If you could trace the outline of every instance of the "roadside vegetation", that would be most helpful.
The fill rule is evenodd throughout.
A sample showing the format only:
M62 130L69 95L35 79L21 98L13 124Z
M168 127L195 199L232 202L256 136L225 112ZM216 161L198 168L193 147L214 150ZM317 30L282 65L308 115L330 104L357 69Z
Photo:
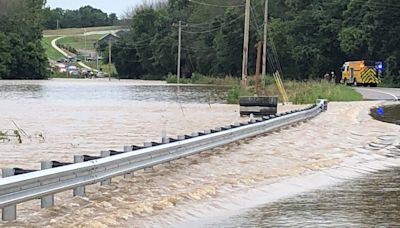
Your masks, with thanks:
M46 52L46 54L49 59L56 60L64 57L60 52L53 48L51 44L52 40L58 38L56 37L46 37L42 38L42 45Z
M48 62L46 54L41 41L42 32L41 25L42 21L41 19L42 7L45 2L44 0L24 1L26 0L0 0L0 79L45 79L49 76L48 67Z
M122 29L124 27L118 26L106 26L102 27L98 27L80 28L69 28L54 30L44 30L43 33L44 36L57 36L76 35L82 35L86 32L87 33L91 32L110 31Z
M400 20L393 20L400 16L400 10L393 11L393 7L387 3L368 0L362 3L356 0L307 1L291 0L270 1L270 14L268 49L269 69L274 72L282 67L286 78L292 80L319 80L327 73L333 71L339 76L341 66L348 60L366 60L385 61L385 78L391 83L400 83L400 44L396 31L392 29L400 26ZM135 79L147 74L156 75L165 75L169 72L176 72L177 46L178 37L176 24L180 20L185 22L182 39L182 76L197 73L204 75L231 75L235 77L241 77L243 37L243 7L235 7L244 3L240 0L214 0L205 5L196 1L181 1L169 0L153 4L148 2L132 10L131 29L113 47L113 56L119 73L129 78ZM249 47L254 47L257 42L262 40L264 7L264 1L252 1ZM254 74L256 58L255 48L249 48L249 75ZM211 5L227 6L218 8Z
M289 98L289 102L296 104L309 104L313 103L318 99L327 99L330 101L348 102L351 101L359 101L363 100L362 95L357 92L352 88L344 85L336 84L325 81L286 81L284 85ZM237 104L240 96L254 96L254 87L249 86L248 90L244 90L238 86L231 89L228 93L227 102L231 104ZM266 86L262 86L260 90L260 95L271 96L278 96L280 103L283 99L274 83L268 82Z
M117 25L119 22L117 15L114 13L107 14L101 10L88 5L87 5L75 10L68 10L59 8L51 9L48 7L43 10L44 20L42 24L44 28L48 29L67 28L80 28L89 27L110 26Z
M75 49L83 49L88 50L95 51L94 43L101 37L104 35L95 34L93 35L87 35L86 37L82 35L74 36L68 36L58 40L57 43L57 45L69 46L74 48Z
M84 64L94 69L100 70L101 69L104 71L102 72L109 74L109 65L105 63L104 62L99 60L99 68L97 68L97 62L95 61L83 61ZM117 70L116 72L115 65L113 64L111 64L111 76L116 76L117 74Z
M199 74L193 74L191 78L181 78L180 81L181 84L195 84L210 85L231 86L239 85L240 81L237 77L225 76L227 77L217 77L207 76ZM169 74L166 79L167 84L168 83L177 83L177 76L172 74Z
M289 81L284 81L284 85L289 98L289 102L296 104L307 104L314 103L316 99L327 99L330 101L360 101L363 99L361 95L352 88L344 85L328 82L324 80L318 81L317 80L303 81L287 80ZM227 86L231 87L227 95L227 103L232 104L238 104L239 98L241 96L254 96L254 87L255 81L251 76L249 79L249 85L247 89L243 89L240 85L240 81L238 78L230 77L217 77L195 74L190 78L184 78L180 79L180 84L195 84L212 85ZM284 101L271 75L268 75L266 81L262 80L260 82L260 95L264 96L278 96L280 101ZM176 75L169 74L166 79L167 83L173 84L177 83Z

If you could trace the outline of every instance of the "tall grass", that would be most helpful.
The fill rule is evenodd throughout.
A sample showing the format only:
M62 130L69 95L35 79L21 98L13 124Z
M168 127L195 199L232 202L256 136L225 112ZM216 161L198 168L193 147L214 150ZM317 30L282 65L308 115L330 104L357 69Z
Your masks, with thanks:
M331 101L362 101L362 95L356 92L352 87L348 87L343 85L338 85L324 81L308 81L304 82L292 81L288 81L284 83L284 85L286 90L289 97L289 102L292 102L294 104L309 104L313 103L318 99L322 98ZM227 102L231 104L238 103L238 98L241 96L250 96L254 95L254 87L251 86L255 83L249 81L250 86L248 90L233 88L229 91L227 98ZM284 101L276 85L268 81L264 87L263 82L259 84L261 84L260 95L271 96L279 96L279 101Z
M223 77L215 77L207 76L195 73L194 73L191 78L180 78L180 83L183 84L196 84L209 85L230 86L236 86L240 84L240 79L229 76ZM167 83L177 83L177 76L175 75L169 74L166 79Z
M253 89L244 89L239 86L233 86L228 92L227 99L227 103L230 104L237 104L239 100L239 97L244 96L253 96L254 94L252 90Z
M356 92L353 88L343 85L338 85L323 80L321 81L285 81L284 86L289 97L289 102L296 104L309 104L313 103L318 99L327 99L330 101L358 101L362 100L362 95ZM233 87L228 91L227 102L231 104L237 104L240 96L254 96L254 80L250 76L248 83L248 89L244 89L240 88L240 79L232 77L224 77L226 78L206 76L199 74L195 74L189 79L184 78L180 79L180 83L185 84L225 85ZM279 101L283 101L282 97L274 81L271 76L269 76L260 82L260 95L271 96L279 96ZM177 83L177 76L170 74L166 79L167 83Z
M46 52L47 57L52 60L56 60L57 59L65 57L62 54L52 47L51 42L52 40L56 38L57 37L43 37L41 43L42 41L42 46L43 46Z
M321 99L319 98L327 99L330 101L360 101L363 99L362 95L356 92L353 88L343 85L338 85L324 81L312 81L302 82L290 81L285 83L284 83L287 93L289 97L289 101L295 104L307 104L314 103L316 99ZM277 90L276 86L269 85L267 88L267 95L275 95L279 94Z
M86 28L71 28L55 30L45 30L43 31L43 35L47 36L62 35L75 35L84 34L86 30L86 32L109 31L118 30L124 28L120 26L105 26L103 27L89 27L85 29Z

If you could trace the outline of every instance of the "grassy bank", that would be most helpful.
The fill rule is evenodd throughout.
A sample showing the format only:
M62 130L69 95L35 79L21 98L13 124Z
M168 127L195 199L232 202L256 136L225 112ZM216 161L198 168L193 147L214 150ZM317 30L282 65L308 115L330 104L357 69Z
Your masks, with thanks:
M99 69L102 68L103 72L107 73L108 75L109 71L109 66L108 64L104 64L103 61L99 61ZM90 61L88 62L84 61L86 62L82 62L86 65L94 69L97 69L97 65L96 61ZM112 74L110 75L117 75L117 72L114 64L111 64L111 70Z
M303 82L289 81L284 83L286 91L289 97L289 102L292 102L294 104L309 104L314 103L316 99L322 98L327 99L330 101L360 101L363 99L361 94L357 93L353 88L342 85L337 85L324 81L313 81ZM238 103L239 96L248 96L253 94L253 88L251 87L245 91L238 87L234 87L229 91L227 100L229 104L233 104ZM261 89L261 94L269 96L275 96L279 95L279 101L283 101L283 100L275 84L267 84L266 87Z
M181 84L195 84L210 85L231 86L236 86L240 84L240 80L238 78L230 77L231 76L223 77L214 77L206 76L199 74L192 74L194 75L190 78L181 78L180 81ZM175 75L170 75L172 74L168 75L166 79L167 83L177 83L177 76Z
M118 26L106 26L104 27L94 27L86 28L86 30L83 28L73 28L54 30L47 30L43 31L43 35L48 36L60 35L58 36L66 35L78 35L86 33L90 32L94 32L109 31L122 29L124 27Z
M289 97L289 102L296 104L309 104L314 103L316 99L322 98L327 99L330 101L361 101L363 96L350 87L342 85L338 85L324 81L309 81L305 82L291 81L285 81L284 84L286 91ZM180 79L180 83L185 84L194 84L217 85L231 86L232 87L228 93L227 98L227 102L231 104L237 104L239 96L250 96L254 95L254 82L251 77L249 80L249 87L245 90L240 88L240 79L232 77L213 77L197 74L193 74L192 78L184 78ZM271 76L267 76L267 81L260 82L261 87L260 91L260 95L273 96L279 96L279 101L283 101L283 100ZM176 75L169 75L166 79L167 83L177 83Z
M52 47L51 42L52 40L56 38L57 37L46 37L42 38L42 46L45 48L46 54L48 58L54 60L64 57L62 54Z
M94 34L95 35L80 36L71 36L65 37L57 41L57 44L61 45L68 46L72 47L76 49L82 49L95 51L94 44L102 35Z

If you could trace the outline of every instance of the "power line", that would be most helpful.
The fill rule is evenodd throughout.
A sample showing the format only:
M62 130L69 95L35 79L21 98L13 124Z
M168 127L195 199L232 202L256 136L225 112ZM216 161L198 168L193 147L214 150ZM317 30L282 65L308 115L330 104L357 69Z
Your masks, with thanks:
M243 14L238 17L226 23L223 23L216 27L212 28L208 30L198 31L189 31L183 30L181 31L187 33L192 34L200 34L213 32L218 30L226 25L229 25L236 21L240 19L245 15Z
M203 5L211 7L226 8L231 8L242 7L246 6L244 4L234 5L219 5L213 4L202 2L197 1L193 0L188 0L191 2L196 4Z

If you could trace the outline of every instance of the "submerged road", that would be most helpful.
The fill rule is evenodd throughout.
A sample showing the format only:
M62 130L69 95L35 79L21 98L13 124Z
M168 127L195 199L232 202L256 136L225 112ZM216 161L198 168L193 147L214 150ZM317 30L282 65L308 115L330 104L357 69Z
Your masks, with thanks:
M358 87L357 86L356 91L362 94L364 99L367 100L393 100L398 101L400 98L400 88L368 88Z

